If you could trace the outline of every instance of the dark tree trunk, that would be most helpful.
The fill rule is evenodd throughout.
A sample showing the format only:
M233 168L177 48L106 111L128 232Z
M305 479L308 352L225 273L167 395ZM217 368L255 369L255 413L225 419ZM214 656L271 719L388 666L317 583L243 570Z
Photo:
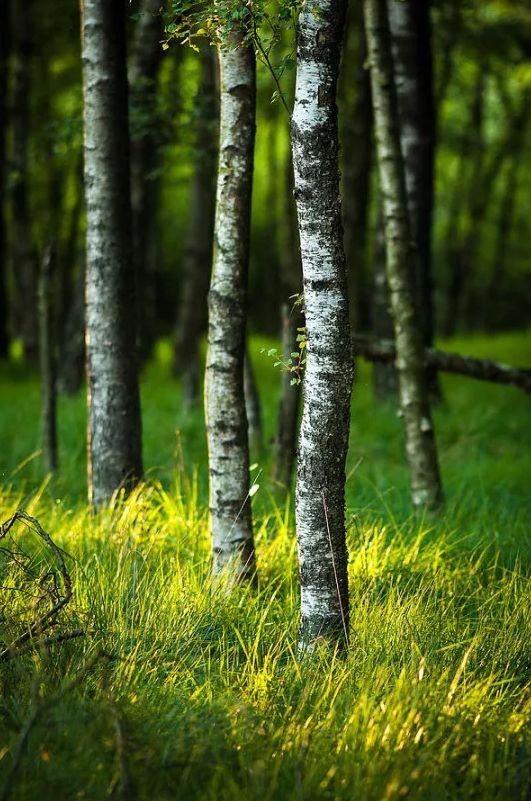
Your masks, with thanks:
M283 361L290 362L292 353L299 351L299 345L297 341L298 329L303 327L304 322L297 299L302 290L300 254L295 202L293 193L294 187L293 165L291 153L286 156L285 179L283 190L284 205L283 224L283 239L280 251L281 259L281 333ZM301 391L301 385L292 372L282 371L281 395L277 419L277 430L274 443L273 480L287 489L290 489L295 458Z
M372 327L376 339L393 339L394 331L390 308L390 297L386 272L386 254L384 222L380 199L376 224L374 249L373 254L373 274ZM375 362L373 368L373 379L374 397L379 403L397 399L398 389L398 383L395 365L393 363Z
M256 575L251 506L249 494L249 451L244 389L244 365L246 330L247 288L254 148L256 91L254 50L245 41L242 27L234 26L227 42L219 47L220 79L220 137L214 256L209 296L209 319L205 401L209 460L211 529L214 575L227 574L232 581L254 581Z
M435 113L433 91L433 72L431 38L430 0L388 0L388 7L400 124L400 135L405 174L411 235L415 244L415 289L424 347L432 347L434 332L432 263L432 227L434 192ZM428 368L427 381L431 392L436 398L439 394L436 377L432 368Z
M411 496L414 507L434 508L442 504L442 489L424 365L424 351L421 325L416 308L413 271L414 257L411 246L405 174L401 149L398 106L395 88L391 43L386 0L365 0L364 7L371 77L376 139L386 238L386 267L396 343L400 406L405 427L406 449L411 475Z
M14 330L21 339L25 356L31 363L37 363L38 353L37 277L38 273L38 261L32 235L29 202L28 153L29 134L31 129L30 117L31 69L33 50L33 27L32 22L33 0L24 3L18 2L14 4L13 23L13 72L11 112L13 141L11 159L12 189L12 212L11 255L15 298L14 309Z
M135 341L135 289L132 273L128 98L125 33L125 1L83 0L81 7L85 140L85 192L87 211L87 251L86 296L89 487L90 500L96 507L106 503L119 487L132 487L142 475L140 408Z
M299 552L301 591L300 649L305 649L321 638L345 646L348 639L349 609L347 564L348 560L345 532L345 465L348 443L353 372L346 272L339 187L336 91L344 24L345 3L318 0L312 4L304 4L300 10L297 34L297 74L292 127L292 142L302 266L307 347L307 359L303 388L303 412L300 435L296 500L296 521Z
M7 167L6 137L8 112L7 94L8 82L8 69L11 38L10 19L10 7L9 0L0 0L0 139L0 359L7 358L9 347L8 318L6 229L4 207L4 203L6 187Z
M369 322L368 286L366 256L366 238L369 206L372 151L372 110L369 72L366 67L366 47L361 4L349 9L349 21L346 43L344 81L343 93L346 110L343 114L342 136L343 166L343 207L344 243L349 287L351 327L353 331L367 330ZM350 87L347 83L352 73L354 97L350 102Z
M211 270L215 205L215 193L219 107L217 97L217 70L214 47L204 46L201 52L201 78L196 100L195 138L195 156L194 171L190 188L190 222L184 252L182 289L177 320L174 372L182 378L184 406L188 408L198 401L200 378L200 340L206 328L207 314L207 296Z
M155 237L158 183L154 174L158 163L158 144L156 108L158 75L162 52L163 21L160 14L161 0L143 0L140 6L140 17L135 25L128 72L130 92L131 170L131 195L134 249L133 253L136 284L137 310L137 336L140 354L143 358L150 354L155 336L155 304L156 256Z
M56 303L57 299L56 286L56 257L55 242L49 242L42 257L38 286L39 328L39 355L41 379L41 425L43 460L48 473L54 473L58 467L57 424L57 354Z
M251 359L248 350L246 352L244 366L244 387L246 411L248 426L248 433L250 445L254 450L261 452L263 445L263 430L261 404L257 382Z

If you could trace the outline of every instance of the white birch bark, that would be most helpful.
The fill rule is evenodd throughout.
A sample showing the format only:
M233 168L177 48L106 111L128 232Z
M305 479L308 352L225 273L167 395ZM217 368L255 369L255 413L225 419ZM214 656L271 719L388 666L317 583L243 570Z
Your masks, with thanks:
M345 644L348 630L348 600L347 551L345 535L345 465L348 443L351 392L353 377L347 288L339 189L336 91L343 31L345 6L341 0L314 0L303 4L298 20L297 71L295 102L292 121L292 141L296 197L299 225L307 341L307 361L303 387L303 412L300 437L296 500L296 519L299 553L301 589L300 649L305 649L320 637Z
M244 389L244 371L247 281L255 126L255 59L253 50L241 41L242 31L236 28L229 42L219 48L220 78L220 138L213 267L209 295L209 321L205 395L205 404L209 458L211 531L214 575L225 573L234 581L255 580L255 560L249 482L249 451Z
M389 288L396 346L400 406L405 428L406 452L410 470L411 499L414 506L433 508L442 503L442 491L435 439L426 381L423 346L420 321L414 300L413 266L414 262L408 212L406 186L398 120L398 107L395 86L386 0L364 0L365 20L371 77L377 151L386 240L386 269Z
M125 0L81 0L81 16L84 112L85 194L87 213L86 322L87 361L89 494L92 503L97 507L108 501L115 490L123 485L127 489L140 478L142 472L140 408L135 348L134 303L134 274L131 249L131 218L129 170L128 90L126 68L125 27Z

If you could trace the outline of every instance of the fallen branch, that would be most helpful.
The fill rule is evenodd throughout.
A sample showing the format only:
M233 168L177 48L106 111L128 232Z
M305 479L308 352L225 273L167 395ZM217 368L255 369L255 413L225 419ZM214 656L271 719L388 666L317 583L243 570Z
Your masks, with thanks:
M426 364L444 372L462 375L475 379L494 383L510 385L520 388L527 393L531 393L531 370L523 368L517 368L486 359L480 359L430 348L425 350ZM389 363L395 362L396 357L396 350L393 342L386 340L377 341L370 338L358 335L353 335L354 353L370 361Z
M35 638L56 623L59 613L69 602L73 594L71 577L66 566L65 552L55 544L49 534L45 531L37 520L21 510L17 510L10 519L0 525L0 540L4 540L18 521L22 522L42 540L54 555L58 574L54 572L48 572L40 579L40 586L44 588L44 593L39 603L48 596L50 605L48 609L33 620L27 627L26 631L0 652L0 662L8 661L29 647L50 644L54 641L60 642L64 639L71 639L72 633L46 638L33 642ZM18 557L25 556L22 552L1 548L24 572L23 560ZM45 587L45 583L50 577L53 581L53 587L49 589ZM83 636L74 632L73 636Z

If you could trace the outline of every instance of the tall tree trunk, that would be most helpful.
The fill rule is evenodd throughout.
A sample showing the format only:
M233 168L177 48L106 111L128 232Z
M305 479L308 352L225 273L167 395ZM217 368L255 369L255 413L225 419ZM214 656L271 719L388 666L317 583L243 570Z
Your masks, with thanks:
M13 8L13 28L14 48L11 114L12 118L12 215L11 250L13 279L16 301L14 305L14 327L22 341L25 357L36 364L38 357L38 334L37 289L38 261L32 237L28 191L28 146L31 127L30 117L31 67L33 51L33 27L32 22L33 0L24 3L16 2Z
M195 139L195 163L190 189L190 222L184 249L182 289L178 312L174 364L175 373L182 377L184 405L187 409L197 401L199 394L200 370L200 339L206 328L207 308L207 297L212 261L214 219L215 213L218 122L219 112L216 94L217 86L217 71L214 48L205 45L201 51L201 78L196 100Z
M406 449L411 475L411 496L414 507L436 508L442 501L442 490L424 366L424 352L420 322L414 299L411 239L408 216L406 185L401 149L397 102L386 0L364 0L365 19L370 66L376 139L386 238L386 268L389 287L396 345L400 405L405 427Z
M0 120L3 120L0 124L0 359L7 358L9 347L8 319L7 276L7 258L4 204L7 170L6 134L7 126L7 96L9 55L11 38L10 27L9 0L0 0Z
M432 226L434 195L434 170L435 114L433 91L433 72L431 38L430 0L388 0L388 7L400 124L400 138L404 164L410 228L416 250L415 271L416 299L421 324L424 347L433 346L434 330L432 262ZM426 368L428 386L435 396L439 394L436 377L433 368Z
M390 296L386 272L386 252L384 224L381 199L379 198L373 255L373 270L372 329L376 338L380 339L392 340L394 336L394 330L390 307ZM396 399L398 388L396 369L394 363L376 362L373 366L373 386L375 399L380 402L385 402Z
M256 96L254 51L243 40L244 31L237 25L233 29L228 42L219 48L220 78L220 139L213 265L209 297L209 320L205 399L209 458L211 531L214 575L226 572L236 581L255 580L255 558L251 506L249 494L249 449L243 378L245 349L247 285L255 128L255 110Z
M47 472L53 473L57 470L58 464L57 429L57 358L56 319L55 314L56 301L55 260L56 256L55 243L51 241L46 248L42 258L38 286L39 320L39 354L41 378L41 418L43 458Z
M291 359L291 354L298 351L297 329L303 327L303 316L296 296L300 295L302 286L301 279L300 251L294 193L294 183L292 155L288 152L285 163L285 179L283 189L284 206L283 223L283 240L280 250L281 266L281 336L283 360L288 363ZM296 448L301 392L301 381L296 381L294 374L288 371L282 371L281 395L277 418L277 429L274 444L273 471L273 480L288 490L291 485Z
M353 75L354 93L353 102L349 103L349 87L344 86L346 109L342 128L343 148L343 206L344 240L349 289L351 325L353 331L362 331L368 327L369 321L367 297L366 240L369 204L372 151L372 113L369 72L366 68L366 48L361 5L349 9L350 22L348 28L345 59L349 67L348 76Z
M158 74L162 53L161 41L163 29L160 0L142 0L139 18L135 25L128 71L130 90L131 169L131 194L134 250L133 254L136 284L137 310L137 335L140 353L144 356L149 354L154 340L155 296L155 279L156 265L152 263L155 252L154 244L158 187L158 183L154 175L158 160L157 125L156 107Z
M81 11L85 139L85 192L87 211L87 251L86 296L88 421L89 496L95 507L104 504L118 487L130 488L142 476L140 409L134 324L135 294L132 273L128 98L125 33L125 0L82 0Z
M301 594L300 648L304 649L320 637L345 645L348 638L349 607L347 565L348 558L345 534L345 466L348 444L353 373L347 287L338 175L338 133L336 95L344 22L345 5L342 1L317 0L312 4L303 4L299 15L297 35L297 73L292 128L292 140L296 198L299 224L307 343L307 359L303 390L303 412L300 435L296 500L296 521L299 551Z

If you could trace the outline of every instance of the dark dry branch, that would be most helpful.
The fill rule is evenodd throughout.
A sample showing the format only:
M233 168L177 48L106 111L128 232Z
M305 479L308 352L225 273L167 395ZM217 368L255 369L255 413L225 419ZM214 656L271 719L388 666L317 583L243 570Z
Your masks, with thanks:
M72 596L72 581L65 562L66 553L56 545L48 533L43 529L38 520L32 517L22 510L17 510L7 521L0 525L0 540L5 539L17 521L22 522L44 542L55 558L56 570L48 572L35 580L41 590L39 603L48 597L50 605L48 609L33 620L28 626L26 631L0 652L0 662L8 661L30 647L37 647L55 642L61 642L82 635L81 630L33 641L35 638L56 623L59 613L68 603ZM2 549L22 570L26 570L19 556L26 556L19 550Z
M430 348L425 350L425 356L426 364L440 371L462 375L471 378L484 381L515 386L523 390L527 393L531 393L531 370L523 368L518 368L485 359L480 359L442 351ZM354 353L372 362L390 363L396 360L396 350L393 342L385 340L376 341L356 334L353 338Z

